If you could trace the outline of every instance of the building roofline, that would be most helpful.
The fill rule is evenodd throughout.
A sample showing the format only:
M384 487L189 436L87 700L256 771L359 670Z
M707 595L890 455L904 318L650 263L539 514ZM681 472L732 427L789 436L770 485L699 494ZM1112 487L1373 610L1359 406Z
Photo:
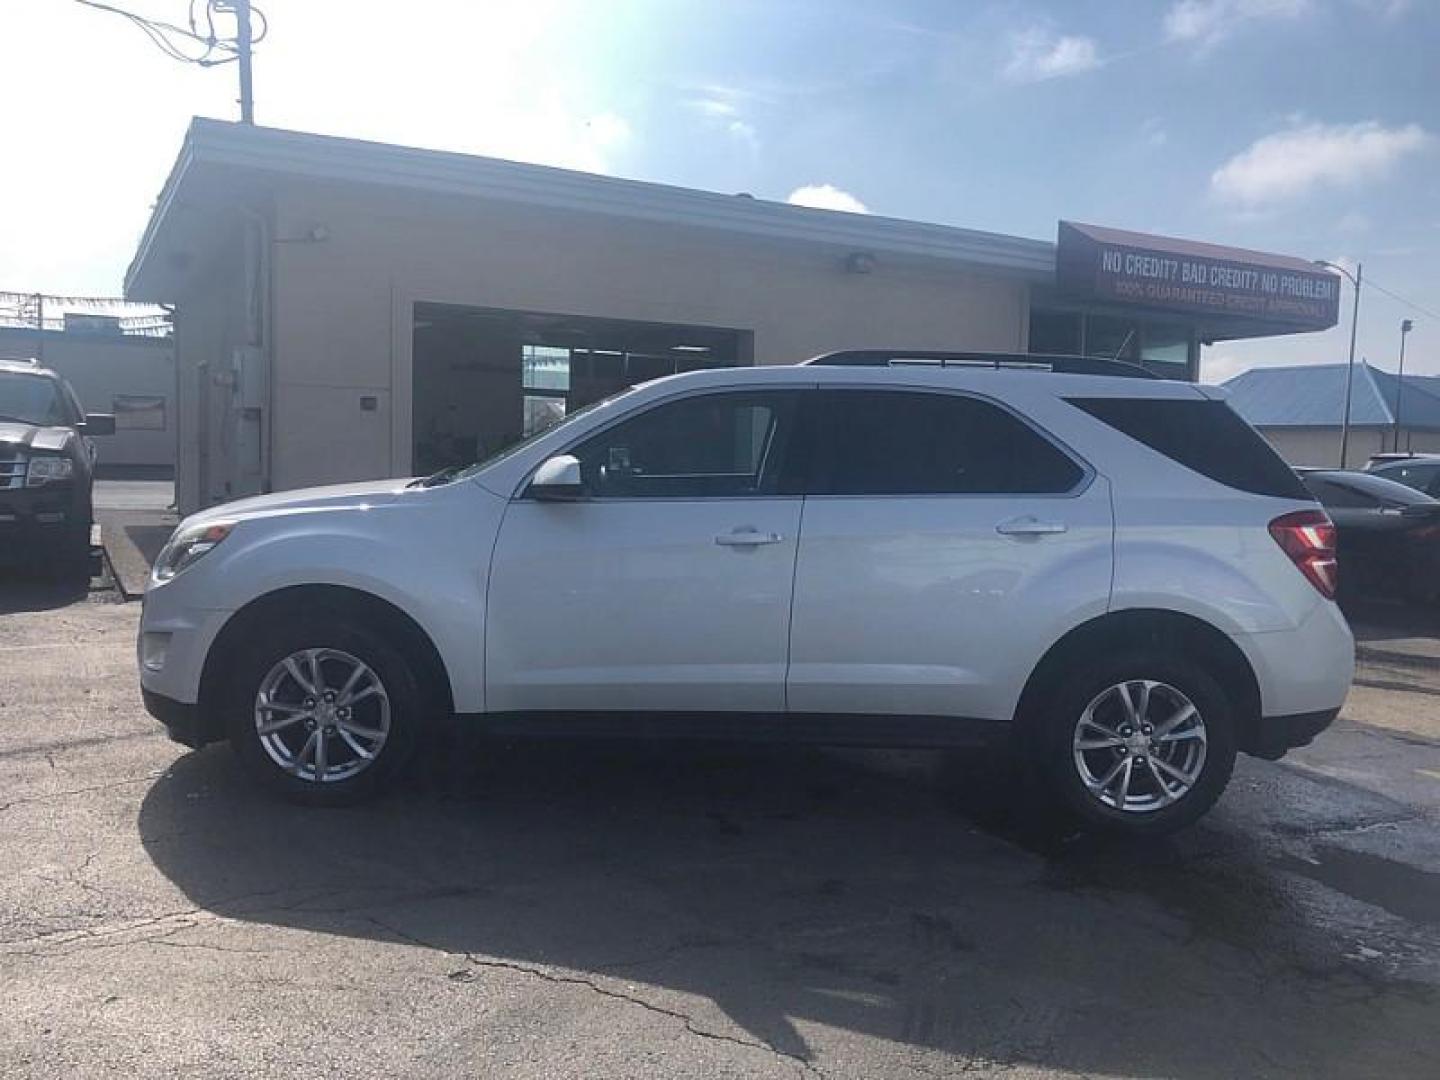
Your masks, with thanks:
M253 126L198 117L193 119L125 277L127 295L144 267L188 177L201 164L266 173L365 184L585 212L885 254L934 259L1048 280L1056 268L1053 242L880 216L846 213L529 164L488 157Z

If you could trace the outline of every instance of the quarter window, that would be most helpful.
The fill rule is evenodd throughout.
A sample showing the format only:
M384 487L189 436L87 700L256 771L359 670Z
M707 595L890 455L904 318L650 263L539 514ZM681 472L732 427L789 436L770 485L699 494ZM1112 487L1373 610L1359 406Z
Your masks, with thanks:
M673 497L734 497L775 493L781 452L788 432L793 394L730 394L699 395L659 406L596 435L571 452L579 459L587 494L597 498Z
M1083 470L1047 439L1005 410L975 398L950 394L903 391L840 390L822 393L814 444L807 456L810 473L808 489L817 494L848 495L992 494L1045 494L1070 492L1082 478Z

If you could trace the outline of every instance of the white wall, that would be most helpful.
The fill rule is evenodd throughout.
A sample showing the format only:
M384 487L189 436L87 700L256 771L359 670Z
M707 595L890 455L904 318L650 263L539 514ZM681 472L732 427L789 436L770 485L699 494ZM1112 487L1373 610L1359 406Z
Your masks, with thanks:
M101 465L174 466L176 455L176 381L173 343L166 339L51 332L44 336L42 364L60 373L72 386L87 412L112 413L117 395L158 396L165 399L165 428L161 430L118 430L114 436L95 439ZM42 349L32 336L26 346L25 357L41 357Z
M845 274L842 252L586 216L500 208L292 183L278 192L274 251L272 486L277 489L341 480L406 474L410 470L412 313L414 302L429 301L535 312L711 326L753 331L757 363L792 363L831 349L877 346L998 350L1024 349L1028 320L1028 289L1024 281L967 273L940 263L903 265L881 258L871 275ZM375 411L361 409L363 397L375 398ZM325 240L303 239L322 226Z

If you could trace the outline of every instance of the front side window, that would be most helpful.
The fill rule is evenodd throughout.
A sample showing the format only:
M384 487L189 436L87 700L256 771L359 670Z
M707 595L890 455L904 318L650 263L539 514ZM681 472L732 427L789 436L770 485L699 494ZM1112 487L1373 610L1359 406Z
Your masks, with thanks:
M1060 494L1072 490L1083 477L1083 469L1044 437L1010 413L987 402L959 395L910 391L840 390L822 393L814 444L808 457L810 474L808 490L817 494L842 495L965 494Z
M594 498L705 497L741 497L774 493L794 394L725 393L696 396L660 405L593 436L571 452L580 460L586 493Z

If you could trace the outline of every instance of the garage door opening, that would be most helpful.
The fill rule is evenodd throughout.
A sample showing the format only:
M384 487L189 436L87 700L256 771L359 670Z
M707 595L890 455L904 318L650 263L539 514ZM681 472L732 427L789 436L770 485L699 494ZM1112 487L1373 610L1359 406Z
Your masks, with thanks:
M752 364L752 336L748 331L461 307L419 302L413 310L412 471L423 474L480 460L562 419L570 412L632 385L669 374L700 369Z

